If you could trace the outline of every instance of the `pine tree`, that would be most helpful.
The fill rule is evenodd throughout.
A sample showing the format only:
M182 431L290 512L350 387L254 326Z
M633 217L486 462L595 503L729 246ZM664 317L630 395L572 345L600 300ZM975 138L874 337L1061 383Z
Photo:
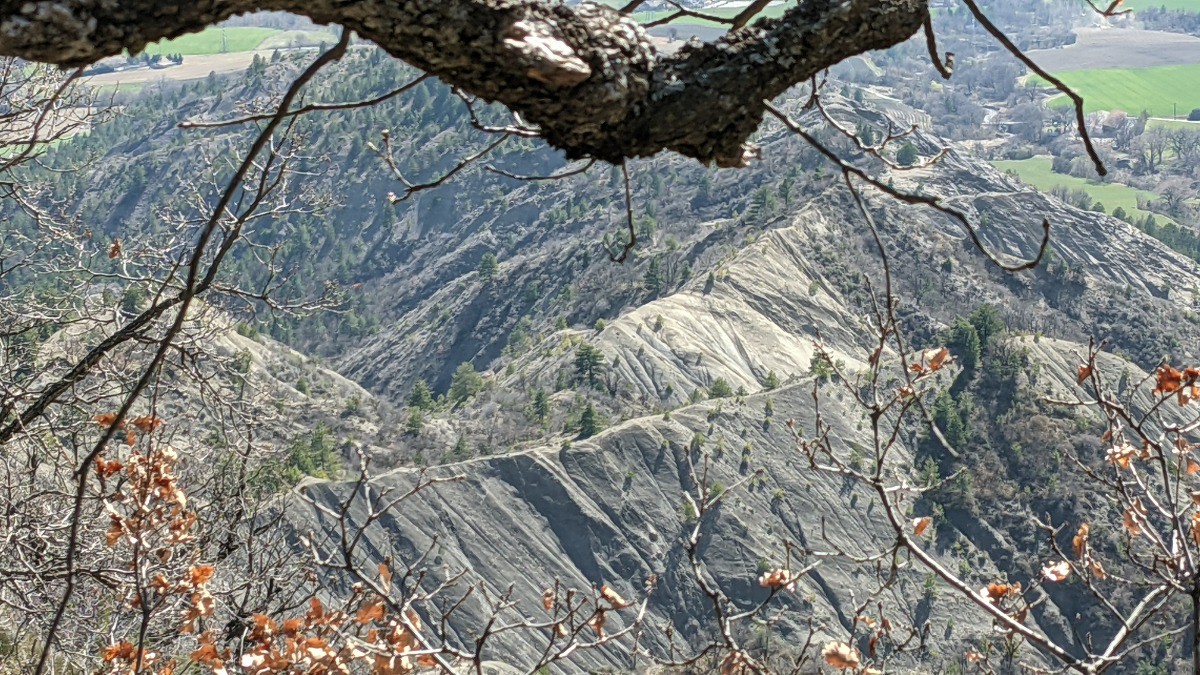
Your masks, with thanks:
M600 428L600 424L597 413L593 405L589 402L581 415L579 425L579 438L587 438L592 436L599 432Z
M424 417L421 409L417 408L412 408L405 425L405 431L413 435L418 435L422 429L424 424Z
M818 381L822 382L830 380L834 373L832 365L827 357L822 352L815 352L810 360L809 371L809 375L816 377Z
M969 316L968 320L977 330L982 351L986 351L990 343L991 338L1007 330L1007 325L1000 319L998 309L991 305L983 305Z
M910 142L906 142L898 151L896 157L896 162L901 166L911 166L917 163L919 156L918 150L914 144Z
M432 410L434 406L432 391L423 379L415 381L407 401L407 404L411 407L420 410Z
M934 401L933 410L933 417L934 421L942 432L947 442L956 449L961 451L969 438L969 432L959 404L948 391L943 390Z
M709 394L710 398L724 398L732 396L734 392L730 384L723 378L717 377L709 387Z
M645 289L655 295L659 294L662 290L664 282L660 259L656 256L650 260L649 264L643 279L643 285Z
M960 318L952 326L947 341L947 347L958 359L968 377L975 371L980 359L982 348L982 344L978 330L970 321Z
M461 461L470 457L470 451L464 436L460 436L451 452L452 459Z
M483 378L476 371L473 365L469 362L464 362L457 368L452 377L448 395L451 401L459 403L482 391L485 385Z
M485 283L489 283L494 279L495 275L499 268L497 257L493 253L489 252L483 255L478 266L477 270L481 280Z
M586 380L590 385L595 385L598 377L604 369L604 354L597 348L585 342L577 348L574 362L577 376Z
M776 389L780 386L780 381L775 372L772 369L768 374L763 383L764 389L768 391Z
M539 388L534 392L531 407L532 415L537 422L541 425L545 424L551 412L551 408L548 395L544 389Z

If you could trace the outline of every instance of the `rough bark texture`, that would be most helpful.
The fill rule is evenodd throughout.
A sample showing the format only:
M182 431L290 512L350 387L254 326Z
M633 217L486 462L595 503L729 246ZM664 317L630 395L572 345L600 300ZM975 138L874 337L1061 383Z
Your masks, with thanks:
M806 0L777 20L762 19L713 43L689 46L670 56L659 55L640 26L609 8L588 4L573 6L527 0L0 0L0 54L68 66L86 64L127 49L136 52L150 42L198 30L236 14L260 10L284 10L351 29L403 60L481 98L502 103L541 127L547 140L573 157L592 157L615 163L668 150L721 166L742 166L753 151L746 140L762 121L763 102L848 57L901 42L918 30L928 13L927 0Z

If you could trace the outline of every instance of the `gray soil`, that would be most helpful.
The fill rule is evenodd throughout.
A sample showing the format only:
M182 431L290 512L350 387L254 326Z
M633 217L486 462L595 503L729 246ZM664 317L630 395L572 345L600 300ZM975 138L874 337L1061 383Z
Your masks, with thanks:
M1133 29L1103 28L1081 28L1076 30L1078 39L1076 43L1062 48L1029 51L1029 56L1040 65L1050 71L1084 70L1114 68L1133 68L1177 65L1200 64L1200 38L1182 34Z

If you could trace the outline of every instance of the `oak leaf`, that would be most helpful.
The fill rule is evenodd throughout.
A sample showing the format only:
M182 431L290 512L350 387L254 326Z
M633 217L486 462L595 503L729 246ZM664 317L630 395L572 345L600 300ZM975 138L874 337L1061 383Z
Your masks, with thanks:
M928 369L931 371L936 371L943 367L948 361L950 354L949 350L945 347L941 347L930 359Z
M1082 560L1087 552L1090 526L1086 523L1082 523L1073 539L1073 547L1076 558Z
M1000 583L990 583L982 588L981 588L978 594L983 598L994 604L997 601L1006 597L1019 595L1021 591L1021 583L1015 583L1010 584Z
M310 608L306 615L306 619L310 622L318 622L323 620L326 616L323 605L319 599L313 596L310 601Z
M93 419L101 426L105 428L112 427L116 421L118 416L117 413L105 413L96 415ZM119 430L124 428L124 422L116 426Z
M385 618L385 611L382 603L378 602L366 602L359 610L356 615L356 621L361 625L365 625L374 620L381 621Z
M187 581L194 587L207 583L214 574L214 567L211 565L198 565L189 568L187 577Z
M615 609L621 609L628 606L630 604L625 600L608 585L602 585L600 591L601 596Z
M751 669L751 661L750 657L740 650L730 651L722 661L720 671L721 675L743 675L748 672L753 672Z
M774 569L764 573L759 577L758 582L761 587L773 589L773 590L784 589L791 592L795 592L795 583L796 579L789 571L782 569Z
M1156 386L1153 392L1155 395L1168 394L1175 392L1182 386L1183 374L1179 371L1167 365L1162 365L1156 371Z
M1106 452L1106 461L1115 465L1123 469L1128 469L1132 463L1132 459L1140 455L1135 447L1127 443L1122 444L1115 446Z
M919 537L922 536L932 523L932 518L927 516L926 517L916 518L912 520L912 524L914 535Z
M166 423L160 418L148 415L135 418L131 422L135 427L145 433L151 433Z
M116 660L132 661L134 654L134 646L127 641L120 641L120 642L106 646L102 652L102 657L105 662L112 662Z
M113 460L109 461L102 458L97 458L95 462L96 471L99 476L103 478L109 477L119 472L123 467L122 463L117 460Z
M832 667L843 670L851 670L859 668L862 659L856 649L846 643L838 642L830 642L823 647L822 656L825 662Z
M1135 498L1131 506L1123 512L1123 525L1130 535L1135 536L1139 536L1142 532L1142 525L1145 521L1145 517L1147 512L1139 497Z
M1077 380L1077 384L1082 385L1084 381L1088 379L1092 372L1092 367L1089 365L1080 365L1078 369Z
M606 612L599 609L588 623L590 627L594 630L598 637L602 639L605 637L604 628L606 621Z
M1042 569L1042 577L1048 581L1057 583L1065 580L1071 575L1071 567L1069 562L1065 561L1059 561L1059 562L1044 566Z

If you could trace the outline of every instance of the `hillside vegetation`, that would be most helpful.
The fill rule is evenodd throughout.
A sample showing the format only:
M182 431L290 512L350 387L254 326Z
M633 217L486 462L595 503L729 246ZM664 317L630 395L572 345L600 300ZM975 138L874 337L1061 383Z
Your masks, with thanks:
M33 632L66 606L61 655L117 661L146 604L108 591L141 584L111 562L129 552L171 611L143 635L222 664L257 664L250 647L325 650L325 644L376 645L384 634L409 649L428 639L468 653L476 672L738 674L730 643L783 672L815 672L838 663L811 647L832 644L883 659L888 672L959 674L1059 667L1064 659L1015 636L1013 621L1077 656L1122 633L1155 577L1140 556L1156 522L1120 500L1161 476L1187 515L1196 481L1190 434L1155 457L1120 433L1169 434L1164 424L1182 425L1198 374L1170 373L1200 361L1200 239L1191 228L1190 182L1142 190L1159 176L1181 174L1200 148L1185 133L1168 139L1136 115L1104 133L1114 180L1094 183L1070 116L1044 106L1038 89L1019 86L1020 65L977 52L963 8L936 13L950 49L961 49L960 75L935 87L922 40L837 70L815 100L800 86L776 103L805 137L770 117L753 138L762 156L743 168L718 170L677 155L584 165L532 137L509 112L467 97L366 45L355 45L303 88L302 103L319 109L280 120L264 177L231 191L230 214L268 193L255 217L210 216L245 150L314 53L283 49L248 54L245 72L151 85L117 98L120 108L19 171L29 203L0 202L0 218L22 264L2 269L0 303L14 326L0 328L1 383L32 400L105 334L126 329L182 282L195 240L215 242L200 262L221 261L210 290L178 318L179 342L159 354L157 338L176 328L167 313L67 390L78 396L61 417L79 439L25 433L4 452L35 469L8 499L58 513L55 532L84 528L81 592L64 600L30 583ZM1122 672L1179 673L1188 649L1155 624L1120 657ZM162 50L253 49L293 33L234 26L177 39ZM115 440L94 468L100 491L72 493L77 455L102 433ZM126 425L116 412L152 357L161 365ZM137 526L163 514L171 547L144 556ZM1070 13L1054 4L998 8L1008 26ZM36 651L13 624L0 612L0 655ZM38 559L19 534L41 525L29 516L2 556ZM1179 591L1158 617L1189 616L1191 598ZM1142 428L1125 420L1151 409L1166 421ZM150 574L174 564L186 581ZM572 601L596 611L561 618ZM1051 26L1029 40L1058 45ZM685 666L647 665L695 655ZM1171 545L1196 536L1179 528Z

